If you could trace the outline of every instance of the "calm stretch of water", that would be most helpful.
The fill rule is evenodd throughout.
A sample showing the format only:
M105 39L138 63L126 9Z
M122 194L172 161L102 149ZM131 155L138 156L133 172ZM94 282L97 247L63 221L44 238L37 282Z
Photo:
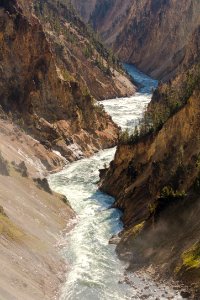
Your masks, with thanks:
M113 159L115 148L102 151L90 158L81 160L70 164L60 173L52 175L49 180L52 189L66 195L77 215L76 226L67 234L63 243L63 254L70 266L70 270L66 277L66 281L63 286L60 300L110 300L141 299L144 294L144 289L150 295L150 299L156 299L157 295L161 299L170 299L163 295L164 290L169 296L172 291L165 287L159 288L147 277L143 274L130 275L130 279L134 288L124 282L124 275L125 267L123 263L119 261L115 253L115 246L107 244L112 235L117 233L122 229L122 225L120 221L120 212L115 209L108 209L113 202L114 199L98 191L97 184L99 174L98 170ZM106 109L117 123L123 128L131 128L135 122L141 115L145 107L150 100L152 89L156 87L157 82L136 70L133 66L126 65L126 69L133 76L135 80L143 85L139 92L130 98L114 99L102 102ZM174 295L174 299L180 299L180 297Z

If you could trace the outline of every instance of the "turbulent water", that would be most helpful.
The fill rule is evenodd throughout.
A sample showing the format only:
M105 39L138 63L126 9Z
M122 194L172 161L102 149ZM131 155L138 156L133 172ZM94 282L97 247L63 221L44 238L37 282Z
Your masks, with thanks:
M124 66L128 72L141 87L139 91L131 97L125 98L119 98L103 101L101 102L104 106L106 110L112 117L115 122L123 129L127 129L132 130L137 123L143 112L145 108L151 99L152 92L157 86L157 81L140 72L132 65L125 64Z
M164 285L157 285L145 274L141 273L124 275L125 270L125 266L117 257L115 253L115 247L108 243L111 237L122 229L122 225L120 221L120 212L115 209L109 209L114 200L113 198L98 191L97 183L99 174L98 170L113 159L115 148L102 151L88 159L84 159L70 164L61 172L53 175L48 179L52 189L66 195L77 215L76 224L70 232L66 234L63 244L63 255L70 266L70 270L66 276L66 281L62 289L60 300L106 300L145 299L144 297L151 299L181 299L181 297L171 288ZM140 91L130 98L124 98L108 100L102 102L105 108L113 118L115 122L123 128L132 128L140 117L145 107L150 100L152 89L156 88L157 82L136 70L132 65L125 65L127 70L141 86Z

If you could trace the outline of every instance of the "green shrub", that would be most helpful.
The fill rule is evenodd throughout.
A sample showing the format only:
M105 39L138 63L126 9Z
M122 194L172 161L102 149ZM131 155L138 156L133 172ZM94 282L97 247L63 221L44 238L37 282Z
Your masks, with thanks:
M90 58L92 58L93 54L93 50L91 46L90 45L86 45L83 51L84 54L87 59Z
M200 267L200 244L199 242L195 244L191 247L191 248L184 252L182 256L183 264L187 269L198 268Z
M187 195L185 191L174 191L172 187L168 186L166 186L161 190L160 197L160 198L164 199L168 199L183 198Z

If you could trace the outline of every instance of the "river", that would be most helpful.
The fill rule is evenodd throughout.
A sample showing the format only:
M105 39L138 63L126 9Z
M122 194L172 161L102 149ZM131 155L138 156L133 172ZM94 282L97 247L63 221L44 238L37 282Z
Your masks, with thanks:
M115 148L107 150L101 151L92 157L74 162L70 164L61 172L50 176L49 181L51 188L57 192L66 195L77 215L76 224L71 231L67 233L63 242L62 253L70 268L61 292L60 300L108 300L145 299L144 297L151 299L182 299L177 292L170 287L160 284L159 286L150 279L148 275L144 274L132 274L124 275L125 267L124 263L119 260L115 252L115 246L108 243L110 238L121 230L123 226L120 220L121 212L115 209L108 209L115 200L111 197L98 191L97 183L99 178L99 174L98 170L114 158ZM131 76L142 86L139 91L133 97L107 100L102 102L107 112L112 116L114 121L124 129L127 128L131 129L141 116L144 109L150 100L152 91L157 86L157 82L140 72L134 66L125 64L125 67ZM127 277L131 284L127 284Z

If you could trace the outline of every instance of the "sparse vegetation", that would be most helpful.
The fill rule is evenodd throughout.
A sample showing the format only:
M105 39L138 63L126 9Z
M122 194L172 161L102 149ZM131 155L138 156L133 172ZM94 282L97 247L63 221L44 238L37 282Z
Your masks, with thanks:
M97 102L94 106L96 112L102 115L106 114L105 113L105 109L103 105L98 103Z
M39 188L50 194L52 194L52 191L50 187L47 179L46 178L40 179L42 178L35 178L34 181L37 185L38 187Z
M25 236L25 235L22 230L15 225L6 215L1 213L0 216L0 235L3 235L10 239L14 241L21 241Z
M153 223L159 215L161 211L162 211L168 206L171 204L176 203L173 201L178 200L180 200L187 196L188 195L184 192L186 191L174 191L174 189L170 186L166 186L161 190L160 195L155 201L148 204L148 209L150 214L150 218L151 216L153 220Z
M21 128L19 129L22 129L24 128L24 121L22 117L21 117L19 118L14 122Z
M91 45L87 44L89 45L85 45L85 47L83 51L84 51L84 54L87 59L91 58L89 59L91 59L93 55L93 47L92 49Z
M135 238L136 236L140 234L143 229L145 225L145 221L142 222L138 224L133 227L132 227L124 232L122 236L122 240L123 238L124 240L129 238L130 237Z
M195 244L191 247L191 248L184 252L182 256L183 265L186 269L199 268L200 268L200 243L199 242Z
M89 90L87 86L84 86L82 89L82 93L84 97L89 97L87 96L91 97L90 91Z
M154 215L156 211L156 208L157 206L155 202L153 203L149 203L148 208L151 215Z
M200 152L197 157L196 163L196 167L200 170Z
M134 144L142 138L150 134L158 132L162 128L166 121L176 113L186 104L188 100L192 95L196 88L200 88L200 62L188 71L182 74L182 76L174 81L173 82L161 85L154 93L153 100L145 110L142 117L138 122L138 126L136 126L134 132L126 131L121 133L119 140L120 144Z
M49 27L58 34L64 36L67 41L77 47L83 54L87 59L91 59L98 67L102 71L109 76L112 75L111 68L113 68L123 73L123 68L118 58L114 54L111 50L106 49L101 42L99 37L97 33L96 34L89 24L85 25L79 18L70 2L71 1L63 0L56 1L48 0L39 0L34 3L34 9L36 14L45 25ZM84 40L85 44L82 48L79 43L78 34L85 38L90 42L88 43ZM58 54L63 51L62 47L57 47L56 50ZM71 24L73 24L73 29L72 31ZM68 26L66 23L67 20Z
M75 81L75 80L72 74L71 74L65 69L62 70L62 75L65 81L70 82L71 81Z
M135 144L142 136L142 135L139 130L138 127L139 126L135 126L133 134L127 129L123 131L120 132L119 139L119 144Z
M4 158L1 152L0 153L0 174L4 176L9 176L9 167L8 163Z
M174 191L172 187L168 186L166 186L161 190L160 197L160 198L165 199L170 199L168 200L173 199L184 198L187 194L186 195L185 191Z

